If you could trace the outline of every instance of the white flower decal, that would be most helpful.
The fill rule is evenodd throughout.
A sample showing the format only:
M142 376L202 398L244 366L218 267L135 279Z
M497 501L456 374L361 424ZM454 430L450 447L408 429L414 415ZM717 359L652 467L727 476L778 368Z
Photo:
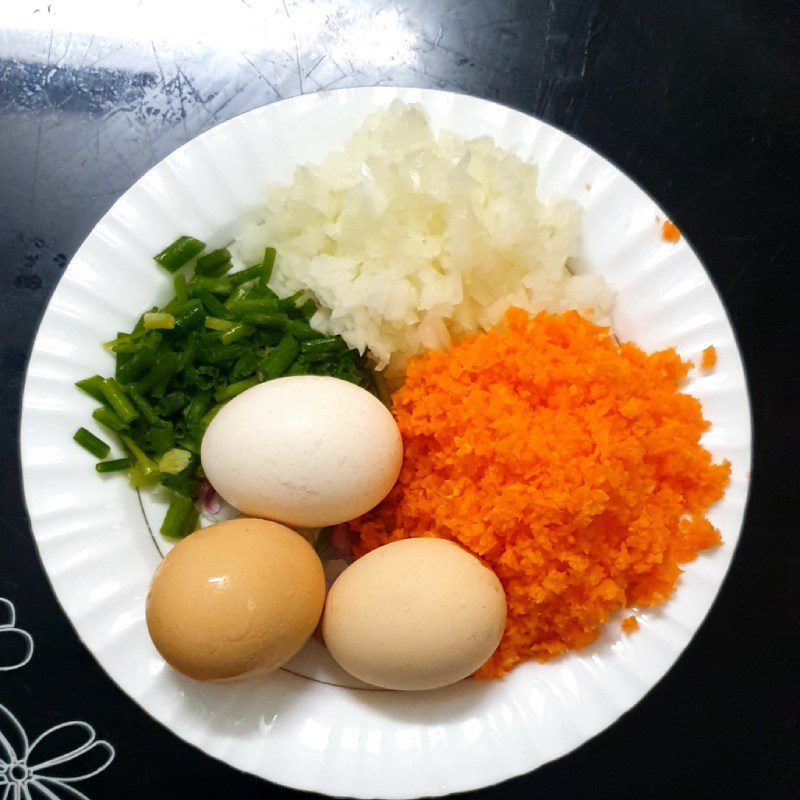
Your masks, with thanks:
M87 796L71 785L96 775L107 767L115 756L114 748L106 741L97 739L94 729L85 722L73 721L56 725L29 743L26 733L8 709L0 704L0 800L90 800Z
M14 605L8 600L0 597L0 671L9 671L23 666L29 662L33 654L34 645L32 637L28 632L16 627L16 615ZM4 800L1 795L0 800Z

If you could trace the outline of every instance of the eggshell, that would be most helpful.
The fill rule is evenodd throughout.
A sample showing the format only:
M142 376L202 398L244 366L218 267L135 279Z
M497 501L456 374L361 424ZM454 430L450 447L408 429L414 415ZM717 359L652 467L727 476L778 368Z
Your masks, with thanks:
M219 680L275 670L297 653L315 629L324 604L325 584L321 562L311 545L301 536L282 525L259 519L239 519L216 524L191 534L170 551L154 575L146 605L146 624L157 651L178 671L197 680Z
M413 690L432 689L450 684L469 676L489 658L499 644L505 626L506 606L504 591L496 575L477 558L453 542L432 538L417 538L394 542L376 549L349 566L334 583L328 595L323 616L323 637L332 656L347 671L363 681L388 689Z
M360 387L339 379L317 376L293 376L265 382L242 393L223 407L210 424L202 441L201 458L207 477L220 495L244 514L272 519L294 526L311 527L332 525L357 517L374 507L387 495L397 479L402 461L402 439L391 413L376 397Z

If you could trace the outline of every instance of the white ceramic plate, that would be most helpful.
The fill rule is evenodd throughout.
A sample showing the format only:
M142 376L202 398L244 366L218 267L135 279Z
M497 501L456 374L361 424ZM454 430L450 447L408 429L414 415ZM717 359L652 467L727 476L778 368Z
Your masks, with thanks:
M544 123L500 105L450 93L413 89L363 88L300 97L257 109L219 126L182 147L151 170L118 201L83 243L54 293L35 341L24 393L20 438L25 495L40 556L60 601L78 633L104 669L146 711L180 737L230 765L287 786L334 795L405 798L474 789L535 769L595 736L641 699L677 659L710 609L733 555L743 518L750 472L750 415L742 363L727 315L707 274L685 240L672 245L661 240L656 216L665 216L645 193L591 149ZM540 165L542 194L570 196L585 209L584 256L617 292L615 331L649 349L676 346L683 356L694 357L712 343L720 356L717 368L707 375L694 374L686 390L700 398L713 427L704 440L716 458L732 461L732 480L726 495L710 514L725 543L687 566L675 596L664 607L638 614L642 630L627 638L614 623L591 649L544 665L528 663L497 682L466 681L443 690L417 695L341 687L283 671L254 684L199 685L170 672L150 644L144 624L144 597L161 555L148 531L139 498L120 478L101 479L71 440L74 429L88 422L94 402L74 389L73 381L94 373L110 374L113 362L98 344L132 325L141 310L168 296L170 280L152 263L152 254L186 231L219 245L231 239L241 217L261 203L267 184L288 181L296 164L319 159L343 141L368 113L397 97L424 105L435 125L466 135L487 135ZM293 670L337 683L316 646L296 661Z

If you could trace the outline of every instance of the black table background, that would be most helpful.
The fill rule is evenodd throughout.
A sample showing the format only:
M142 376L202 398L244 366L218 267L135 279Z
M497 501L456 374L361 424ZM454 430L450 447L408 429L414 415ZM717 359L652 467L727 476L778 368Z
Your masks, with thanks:
M747 365L756 425L752 493L742 541L727 579L707 621L668 676L641 703L586 746L533 774L478 793L482 797L795 798L800 796L800 627L795 576L800 573L796 512L798 510L797 212L800 114L800 3L773 0L532 0L531 2L241 2L254 23L285 13L284 23L262 46L253 37L238 51L231 35L223 36L234 4L219 2L209 29L221 35L170 45L172 31L158 22L165 3L142 2L137 11L100 12L94 18L105 35L71 23L68 3L30 4L29 18L0 6L0 593L16 604L19 624L34 635L35 657L26 668L0 674L0 697L32 735L67 719L86 719L116 747L117 757L105 772L77 786L94 799L292 796L294 793L241 774L193 750L150 719L100 671L57 605L39 562L22 502L17 439L24 367L41 313L68 260L105 210L147 169L188 138L236 114L281 97L335 86L414 85L473 93L535 114L590 144L641 184L666 210L704 260L732 316ZM112 31L100 24L101 13L121 15ZM310 39L305 34L310 19L318 20Z

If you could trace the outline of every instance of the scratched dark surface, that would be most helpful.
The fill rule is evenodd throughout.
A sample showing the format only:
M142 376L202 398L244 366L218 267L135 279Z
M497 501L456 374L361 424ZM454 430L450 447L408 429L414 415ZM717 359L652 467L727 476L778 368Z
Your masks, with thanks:
M743 539L725 586L706 623L675 667L638 707L577 751L525 777L477 794L484 798L795 798L800 796L800 632L796 588L800 565L797 530L798 374L797 252L800 6L795 2L575 0L348 2L216 2L212 11L148 1L95 4L4 2L0 9L0 335L2 471L0 510L0 594L16 603L18 623L32 634L37 647L30 665L0 675L0 699L32 735L67 719L87 720L116 747L116 759L104 772L76 786L93 798L248 798L294 794L232 770L184 744L143 714L103 673L75 636L53 597L34 549L21 497L17 451L19 400L26 361L39 318L66 264L97 220L138 177L177 146L222 120L279 98L327 88L379 84L442 88L483 96L531 112L583 139L627 172L663 205L701 255L728 306L744 352L753 396L756 443L752 496Z

